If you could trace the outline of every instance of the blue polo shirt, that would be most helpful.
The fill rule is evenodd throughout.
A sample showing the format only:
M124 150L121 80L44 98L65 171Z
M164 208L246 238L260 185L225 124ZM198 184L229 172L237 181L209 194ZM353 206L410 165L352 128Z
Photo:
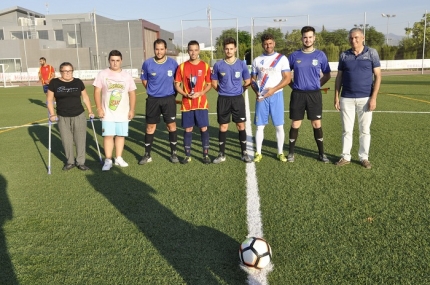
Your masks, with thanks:
M342 75L342 87L341 96L347 98L359 98L370 97L373 89L373 69L381 66L379 56L375 49L365 46L362 52L356 56L351 49L348 50L341 53L339 61L338 70L343 72Z
M177 62L173 59L169 57L162 63L157 63L154 58L150 58L145 61L142 66L141 80L147 80L147 94L154 97L166 97L175 94L174 83L175 73L178 66Z
M224 96L237 96L243 94L243 81L249 79L250 79L250 74L246 65L242 60L236 59L234 63L230 64L223 60L219 61L214 64L211 76L211 80L217 80L219 89L218 90L218 94Z
M326 74L331 72L326 55L321 51L316 49L311 52L304 52L300 49L292 53L288 58L290 66L290 70L294 70L293 90L312 91L319 90L321 86L320 83L320 73Z

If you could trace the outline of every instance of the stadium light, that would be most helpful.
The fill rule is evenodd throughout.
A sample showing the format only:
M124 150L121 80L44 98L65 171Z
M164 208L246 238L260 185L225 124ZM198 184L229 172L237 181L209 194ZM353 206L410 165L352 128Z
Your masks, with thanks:
M309 15L296 15L294 16L281 16L263 17L252 17L251 20L251 62L253 61L254 57L253 49L254 39L254 27L255 19L262 19L275 18L274 22L279 22L275 20L277 19L281 19L279 20L295 17L299 17L306 16L307 18L307 25L309 25Z
M389 20L391 17L395 17L397 15L393 14L386 14L382 13L381 15L382 17L386 17L387 19L387 26L386 41L387 46L388 44L388 32L389 24Z
M281 29L281 24L282 22L286 22L287 20L287 18L282 18L280 19L273 19L273 21L279 23L279 29Z

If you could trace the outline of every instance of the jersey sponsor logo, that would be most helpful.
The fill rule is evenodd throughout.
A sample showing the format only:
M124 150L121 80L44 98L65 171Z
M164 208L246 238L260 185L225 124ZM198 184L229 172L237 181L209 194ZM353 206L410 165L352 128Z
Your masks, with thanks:
M171 77L173 76L173 71L172 70L168 70L167 73L168 76Z
M235 78L240 78L240 74L242 74L238 71L236 71L235 74Z
M312 61L312 65L315 66L319 65L318 64L318 60L317 59L313 59Z

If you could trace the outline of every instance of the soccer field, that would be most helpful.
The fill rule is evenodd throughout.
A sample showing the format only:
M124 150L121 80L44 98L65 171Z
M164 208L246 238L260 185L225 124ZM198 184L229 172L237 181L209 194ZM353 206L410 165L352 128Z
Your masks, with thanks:
M194 131L191 163L185 165L169 163L168 135L163 122L157 126L152 155L153 162L144 166L137 163L143 153L145 94L142 84L138 84L136 118L130 122L130 135L127 139L123 157L131 165L126 168L113 167L110 172L102 172L91 125L87 129L87 165L92 169L84 173L75 168L67 172L62 171L64 156L57 126L52 126L52 174L48 176L48 130L45 97L40 86L0 89L3 107L0 119L0 144L2 148L0 159L0 284L254 284L251 277L239 267L238 248L250 232L250 209L260 215L262 230L273 251L273 270L267 274L267 284L430 284L430 172L429 167L430 75L384 76L371 128L372 140L370 152L371 171L361 167L358 160L358 127L355 127L352 164L341 167L316 161L318 153L309 121L303 121L296 146L296 159L294 163L282 163L277 160L275 129L270 125L266 126L262 162L247 165L241 161L236 127L231 123L227 136L226 163L203 165L201 161L200 132ZM338 160L341 149L341 125L339 113L333 109L334 78L326 85L332 89L324 96L323 128L326 154L332 162ZM210 104L210 158L215 158L218 152L218 126L216 120L216 94L212 89L208 96ZM250 188L257 191L260 209L252 209L256 204L246 202ZM178 128L178 152L183 158L182 129ZM285 112L286 144L290 124L289 113ZM102 142L100 122L95 120L98 143ZM285 88L285 110L289 107L290 90ZM250 100L251 121L255 103ZM93 88L88 85L88 92L92 100ZM181 119L178 106L178 126Z

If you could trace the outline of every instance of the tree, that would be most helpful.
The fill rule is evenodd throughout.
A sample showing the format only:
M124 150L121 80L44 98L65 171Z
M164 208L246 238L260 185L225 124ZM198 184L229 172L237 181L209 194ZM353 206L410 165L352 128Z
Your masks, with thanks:
M280 28L268 28L261 32L257 33L255 37L254 38L254 46L256 45L260 45L261 47L261 36L264 34L268 33L273 35L276 45L276 50L279 51L285 48L286 44L284 35L281 30Z
M372 47L377 46L381 46L384 44L385 40L385 36L383 33L376 31L375 27L371 26L367 28L365 32L365 41L366 45Z
M231 37L235 39L238 38L238 42L239 58L244 58L245 54L250 47L251 40L251 36L249 32L239 30L237 33L235 28L230 28L232 29L224 30L222 31L220 36L216 38L215 45L216 52L215 50L216 59L217 58L223 58L224 56L224 51L223 42L226 38Z
M288 55L292 53L294 51L301 48L302 44L301 37L302 39L301 30L295 29L290 32L287 32L285 36L286 42L286 46L284 50L282 51L283 53Z
M423 15L423 17L419 22L415 22L412 28L411 35L412 33L412 38L414 41L414 46L418 48L423 46L424 40L424 27L425 22L427 24L425 37L426 41L426 43L425 41L426 47L430 42L430 28L428 25L430 21L430 13L425 14L427 15ZM422 50L421 48L421 53L417 56L422 59ZM428 58L429 52L424 56ZM428 19L424 20L425 16Z

